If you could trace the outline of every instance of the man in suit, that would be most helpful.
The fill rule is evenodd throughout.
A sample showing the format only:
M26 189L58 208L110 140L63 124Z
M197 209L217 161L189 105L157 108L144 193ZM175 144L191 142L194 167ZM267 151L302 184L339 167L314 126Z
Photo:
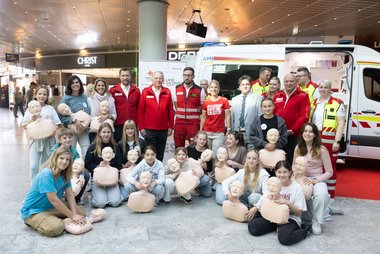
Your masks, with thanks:
M238 82L241 93L233 98L231 104L231 127L233 131L238 131L242 133L244 137L245 143L248 139L246 130L249 130L248 126L252 124L255 118L262 113L260 105L263 98L261 95L251 93L251 77L247 75L243 75L243 76L239 78Z

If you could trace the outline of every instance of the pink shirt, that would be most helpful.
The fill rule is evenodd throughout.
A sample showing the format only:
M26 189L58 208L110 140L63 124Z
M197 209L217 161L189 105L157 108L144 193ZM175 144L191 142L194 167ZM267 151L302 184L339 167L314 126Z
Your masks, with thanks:
M307 155L303 156L308 162L308 166L306 172L306 176L309 177L313 177L317 179L322 182L326 182L333 174L333 171L330 157L327 149L323 146L321 148L321 157L319 158L311 158L311 154L305 154Z

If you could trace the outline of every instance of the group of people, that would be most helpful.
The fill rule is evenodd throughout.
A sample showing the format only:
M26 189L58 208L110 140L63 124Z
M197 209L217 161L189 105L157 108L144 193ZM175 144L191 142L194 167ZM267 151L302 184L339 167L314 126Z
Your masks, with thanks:
M217 80L201 80L201 87L194 83L194 70L187 66L183 71L183 83L176 86L174 93L164 86L164 74L159 71L152 73L152 85L141 91L131 82L132 72L125 67L119 70L120 83L108 89L108 85L102 78L95 81L93 94L88 98L84 93L84 88L80 78L74 75L68 79L65 94L61 99L74 113L81 110L98 119L100 123L98 131L91 133L86 129L78 133L60 127L75 123L57 113L52 106L48 105L49 91L48 87L40 86L35 89L35 99L43 106L40 116L32 115L27 111L23 120L25 126L39 118L51 119L57 127L57 140L52 136L42 140L32 140L30 147L30 167L32 186L22 207L22 216L25 222L40 233L46 235L57 235L62 225L58 218L69 217L77 223L83 223L83 212L75 203L81 203L84 190L91 188L92 194L91 202L94 207L117 206L128 200L130 194L145 188L139 183L140 173L148 171L152 176L152 182L146 190L155 195L156 203L162 205L170 203L174 188L175 180L181 172L191 171L200 178L194 191L179 196L182 201L192 204L191 194L211 198L212 186L216 186L216 203L222 204L224 200L238 201L230 194L230 185L235 179L244 183L244 193L239 200L249 208L246 217L250 234L257 236L278 229L279 239L282 244L293 244L305 238L310 230L314 234L322 233L321 225L330 214L343 214L334 203L336 179L336 161L345 122L345 109L342 101L331 96L331 82L326 79L317 85L311 81L311 75L307 68L299 68L296 74L287 74L284 78L284 90L280 90L280 79L271 76L271 68L264 67L260 70L258 79L253 81L246 74L238 80L239 95L233 98L231 103L224 97L219 95L220 85ZM282 183L281 198L278 202L289 206L291 216L288 224L278 225L266 220L260 216L260 200L267 195L267 181L270 176L277 176ZM90 181L96 167L107 165L119 169L131 168L129 174L116 185L104 187ZM306 201L302 187L291 178L297 157L303 157L307 162L305 185L313 185L312 199ZM77 196L73 195L70 182L73 160L82 157L87 171L82 173L85 183ZM279 160L273 168L264 168L260 162L260 150L271 152L278 149L286 152L286 160ZM173 170L172 164L162 164L167 137L173 133L176 149L174 155L177 170ZM234 169L235 174L216 185L214 169L225 165ZM102 150L107 147L112 148L113 157L107 164L102 158ZM104 101L109 102L109 115L100 114L100 104ZM205 161L201 155L209 147L215 157L210 161ZM227 158L223 161L216 156L222 146L226 148ZM190 162L190 158L198 162L203 171L200 176ZM277 130L278 137L274 143L268 137L271 129ZM139 158L133 161L128 159L129 151L137 151ZM61 201L64 192L68 206ZM77 142L81 149L81 155L76 150ZM44 220L53 216L56 220ZM53 233L46 231L54 227Z

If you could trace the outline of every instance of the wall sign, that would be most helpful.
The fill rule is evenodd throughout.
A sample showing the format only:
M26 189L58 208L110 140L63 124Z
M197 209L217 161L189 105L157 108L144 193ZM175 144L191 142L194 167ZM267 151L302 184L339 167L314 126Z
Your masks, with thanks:
M77 61L78 65L85 67L90 67L97 64L97 60L98 56L81 56L77 58Z
M197 53L197 51L193 51L195 50L191 51L168 51L167 54L167 60L170 61L180 61L182 56L185 55L194 55L194 57Z

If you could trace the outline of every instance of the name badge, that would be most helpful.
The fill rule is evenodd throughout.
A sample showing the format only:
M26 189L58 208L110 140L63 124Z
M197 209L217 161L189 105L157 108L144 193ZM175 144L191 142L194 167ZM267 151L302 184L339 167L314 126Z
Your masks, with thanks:
M177 92L177 95L183 95L183 92Z
M151 95L147 95L146 98L153 98L155 97Z
M120 93L115 93L115 96L122 96L124 94Z
M192 92L191 97L197 98L199 96L195 93L193 93Z
M280 98L276 98L276 102L282 102L283 100L283 98L281 96Z

